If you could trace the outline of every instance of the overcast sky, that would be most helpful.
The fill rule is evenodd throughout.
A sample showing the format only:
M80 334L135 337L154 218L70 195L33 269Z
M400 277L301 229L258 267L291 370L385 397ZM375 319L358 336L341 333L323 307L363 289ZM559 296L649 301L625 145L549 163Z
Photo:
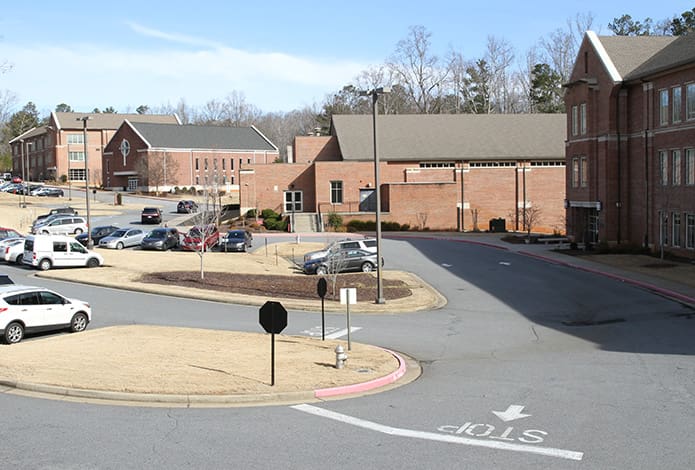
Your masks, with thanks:
M407 37L410 26L422 25L431 33L432 51L443 57L450 48L462 53L467 60L482 56L489 35L511 42L519 58L543 37L558 29L567 30L567 22L578 14L593 14L595 32L610 35L607 24L625 13L640 21L648 17L656 21L672 17L694 7L691 1L670 0L664 4L643 1L603 0L564 1L506 1L468 2L460 0L381 2L355 0L348 2L267 1L260 2L236 1L122 0L114 2L36 0L32 2L7 2L0 13L0 59L12 65L11 70L0 77L0 90L9 90L17 95L17 110L32 100L43 116L65 102L77 112L112 106L119 112L132 112L140 105L157 106L176 103L182 98L191 106L200 106L212 99L222 99L233 91L244 93L247 101L265 111L287 111L322 103L326 95L342 88L371 65L382 64L394 51L398 41Z

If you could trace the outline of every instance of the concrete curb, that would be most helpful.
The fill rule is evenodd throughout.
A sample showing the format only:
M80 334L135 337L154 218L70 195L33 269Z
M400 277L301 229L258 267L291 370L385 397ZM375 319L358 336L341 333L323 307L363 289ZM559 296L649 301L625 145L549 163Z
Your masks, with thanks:
M34 383L30 383L7 380L0 380L0 387L6 387L0 393L8 393L12 391L34 393L56 397L115 404L127 404L137 406L150 406L163 405L192 407L201 406L217 406L221 407L299 403L312 402L326 398L348 397L357 394L375 390L381 387L394 384L408 373L406 362L403 356L387 349L382 349L394 356L400 365L394 372L367 382L329 388L303 391L254 394L211 395L169 394L155 394L122 392L87 389L80 389Z

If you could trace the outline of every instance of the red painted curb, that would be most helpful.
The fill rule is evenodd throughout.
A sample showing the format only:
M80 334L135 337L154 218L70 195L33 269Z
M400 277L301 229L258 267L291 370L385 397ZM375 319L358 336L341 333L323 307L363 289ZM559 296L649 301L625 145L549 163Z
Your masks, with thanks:
M398 354L389 350L383 349L393 355L399 362L399 368L392 373L387 375L367 382L344 386L320 389L315 390L314 394L316 398L323 398L346 394L358 393L363 392L389 384L394 382L403 376L406 371L406 364L403 358Z

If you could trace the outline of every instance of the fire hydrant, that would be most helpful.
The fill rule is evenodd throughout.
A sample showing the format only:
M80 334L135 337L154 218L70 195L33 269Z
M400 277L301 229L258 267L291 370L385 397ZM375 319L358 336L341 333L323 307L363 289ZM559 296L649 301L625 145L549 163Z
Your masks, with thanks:
M344 368L345 363L348 358L347 354L344 351L343 347L339 344L335 349L336 358L336 362L335 366L338 370Z

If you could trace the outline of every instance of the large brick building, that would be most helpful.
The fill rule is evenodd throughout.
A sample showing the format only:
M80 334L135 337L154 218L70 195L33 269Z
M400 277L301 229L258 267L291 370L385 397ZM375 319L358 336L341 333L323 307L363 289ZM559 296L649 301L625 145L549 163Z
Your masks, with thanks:
M521 115L378 115L377 138L380 168L382 220L435 230L488 230L490 219L506 218L506 229L523 230L523 210L536 208L538 215L534 230L551 231L564 229L565 152L564 147L566 117L562 114L529 114ZM374 220L375 200L372 115L337 115L332 118L331 136L302 136L295 139L291 154L293 162L273 165L259 164L243 165L240 175L241 208L268 208L293 217L312 221L311 228L321 230L329 213L338 213L346 221L351 219Z
M654 37L598 36L592 32L587 32L582 43L566 93L567 123L567 210L568 233L578 240L586 242L629 243L644 245L656 251L662 248L682 256L695 257L695 35L676 37Z
M90 185L101 186L102 164L102 155L105 147L125 119L135 122L166 123L178 125L180 121L176 115L96 113L52 112L48 120L48 124L33 128L10 141L13 161L13 174L22 175L29 181L55 180L85 182L87 169L84 161L88 160ZM87 118L86 134L88 158L85 159L85 139L84 118Z

